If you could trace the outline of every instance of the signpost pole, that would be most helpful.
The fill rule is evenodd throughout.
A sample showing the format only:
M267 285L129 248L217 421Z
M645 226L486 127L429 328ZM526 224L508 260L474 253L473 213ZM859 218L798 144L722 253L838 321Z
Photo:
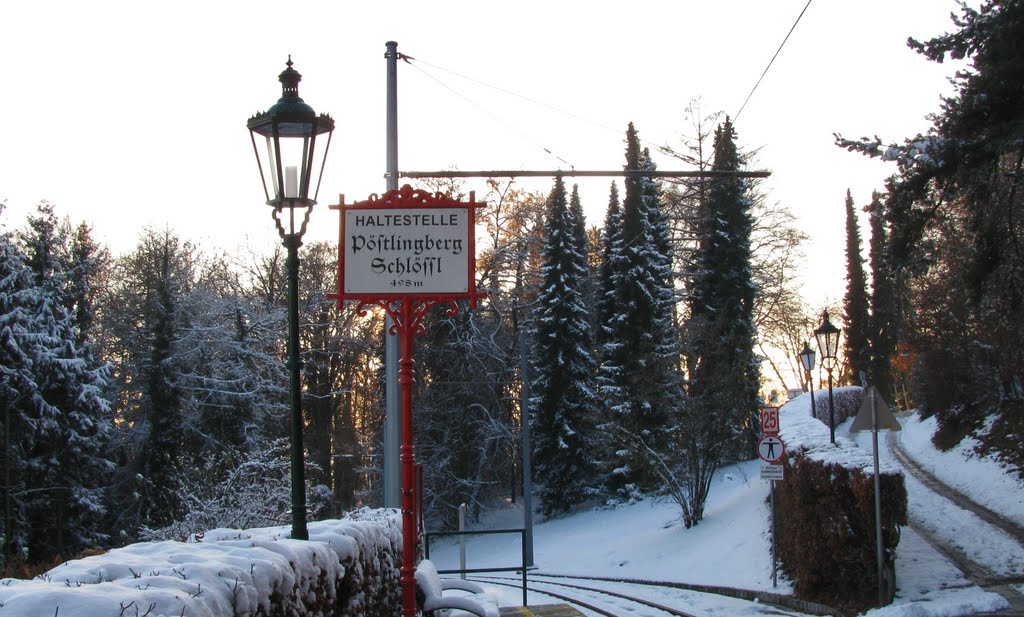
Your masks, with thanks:
M415 478L415 459L413 442L412 395L414 382L413 335L411 324L413 320L412 301L406 300L401 303L401 323L396 324L401 348L401 357L399 361L399 382L401 389L402 441L401 452L402 474L402 505L403 557L401 571L401 582L403 590L403 617L416 617L417 611L415 593L415 570L416 518L414 494Z
M876 557L879 607L884 606L885 594L883 587L883 551L880 492L880 473L878 439L878 417L876 405L876 390L872 387L868 391L871 401L873 452L875 504Z
M770 479L770 496L771 518L771 530L772 542L771 546L772 562L772 576L773 588L777 588L777 547L775 517L775 500L774 489L775 481Z
M761 469L762 479L769 479L770 492L771 546L772 576L773 588L777 588L777 551L775 505L775 493L774 488L776 479L782 479L783 468L782 463L785 456L785 445L779 436L780 426L779 408L772 406L760 407L761 428L763 436L759 441L757 449L759 457L768 464Z
M412 401L414 380L413 337L425 331L422 321L430 308L438 304L449 305L448 316L455 315L459 311L458 299L467 299L469 308L475 308L478 299L486 296L475 288L475 208L481 207L471 192L469 203L460 202L440 193L432 194L407 186L346 206L343 195L332 209L341 210L338 293L330 295L341 305L347 300L358 301L356 312L364 316L366 307L375 305L384 309L390 319L387 335L398 340L400 351L398 378L401 393L401 505L403 542L400 575L403 594L402 617L417 617L415 574L418 542L416 472L413 433Z
M865 389L865 397L850 429L851 433L871 430L872 434L873 464L874 476L876 552L879 606L883 606L888 588L883 584L884 566L884 547L882 533L880 471L878 439L878 431L883 430L900 431L901 427L885 400L881 398L877 390L872 386Z

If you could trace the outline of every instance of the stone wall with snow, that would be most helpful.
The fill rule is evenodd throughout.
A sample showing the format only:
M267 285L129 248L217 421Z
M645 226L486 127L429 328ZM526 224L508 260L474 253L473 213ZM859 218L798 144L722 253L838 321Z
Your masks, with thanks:
M401 520L396 510L360 510L343 519L309 523L310 541L290 540L288 527L241 530L221 529L207 531L198 543L168 542L140 543L63 564L32 580L5 579L0 582L0 606L5 617L173 617L243 617L289 615L327 617L381 617L394 615L401 602L399 571L401 548Z

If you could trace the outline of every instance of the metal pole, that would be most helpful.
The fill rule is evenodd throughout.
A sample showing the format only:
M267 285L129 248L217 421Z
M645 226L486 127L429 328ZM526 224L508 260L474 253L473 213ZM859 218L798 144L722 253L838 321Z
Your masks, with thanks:
M529 568L534 567L533 527L532 496L532 451L529 412L529 403L530 393L529 386L527 336L524 327L520 331L521 403L521 418L523 486L524 529L524 567Z
M414 331L411 301L404 301L401 308L402 316L398 331L402 354L399 364L399 381L401 389L402 443L401 449L402 485L403 558L400 571L403 594L403 617L417 617L415 572L416 518L414 494L415 472L415 461L413 441L412 404L413 386L415 382L414 374L413 343Z
M771 519L771 530L772 542L771 546L772 564L772 574L773 588L777 588L777 545L776 536L775 513L775 500L774 489L775 481L770 479L770 497Z
M814 392L813 381L813 377L812 372L808 370L807 372L809 384L809 388L811 399L811 405L812 417L816 419L817 418L816 411Z
M868 390L871 399L872 426L874 470L875 508L876 554L878 589L879 606L884 606L883 575L883 551L880 492L880 478L878 442L878 424L876 406L876 391L872 388Z
M308 540L308 532L306 524L306 514L303 437L302 432L301 363L298 327L298 273L299 267L298 248L301 244L300 236L294 232L284 236L284 243L287 249L288 303L289 336L288 341L288 365L290 376L291 422L292 426L291 443L291 507L292 529L291 535L293 539Z
M389 334L394 323L389 314L385 321L384 335L385 341L385 416L383 450L384 506L390 508L401 508L401 475L399 461L399 446L401 438L400 406L398 380L399 341L397 336ZM386 102L386 190L398 189L397 123L397 43L389 40L386 44L387 73Z
M460 571L461 569L460 578L464 580L466 579L466 548L465 535L460 535L459 537ZM467 505L463 503L459 505L458 514L458 530L461 532L465 532Z
M831 365L828 369L829 412L830 441L834 445L835 443L834 413L833 390L833 380L832 369Z

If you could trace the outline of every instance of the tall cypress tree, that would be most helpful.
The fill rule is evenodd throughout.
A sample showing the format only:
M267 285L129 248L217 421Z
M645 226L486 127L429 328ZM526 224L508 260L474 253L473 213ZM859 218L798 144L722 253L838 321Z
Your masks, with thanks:
M884 209L880 194L874 191L871 204L865 208L869 215L871 229L870 250L869 254L872 277L871 310L869 382L889 401L893 402L895 393L891 367L891 362L896 351L897 333L897 321L893 270L890 265L887 251L888 237L884 215Z
M844 304L846 327L845 339L852 378L855 383L859 383L861 372L868 372L871 356L869 342L870 324L869 320L866 278L861 250L861 238L852 196L848 189L845 203L846 215L846 232L847 286Z
M691 426L702 427L696 432L707 434L703 447L731 458L747 457L754 447L756 421L759 404L759 364L755 354L756 332L753 317L753 307L756 288L753 278L751 262L752 206L747 182L737 176L712 179L701 209L698 226L699 241L689 299L690 315L687 325L687 364L690 369L688 414L703 417L703 422L690 420ZM737 133L728 117L715 133L713 171L739 171L744 163L735 143ZM714 458L705 455L710 466L718 465Z
M586 241L576 215L567 205L565 188L561 177L557 177L549 198L545 226L542 273L543 277L534 329L534 374L532 406L535 479L541 484L542 511L547 514L563 512L584 500L589 493L594 476L589 428L595 416L597 401L591 381L595 364L589 350L590 330L588 311L581 291L587 279L586 255L579 251Z

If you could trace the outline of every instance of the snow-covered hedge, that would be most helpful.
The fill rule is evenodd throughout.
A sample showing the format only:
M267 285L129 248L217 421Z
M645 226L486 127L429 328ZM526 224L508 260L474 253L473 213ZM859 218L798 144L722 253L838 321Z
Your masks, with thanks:
M290 540L288 527L241 530L219 529L206 532L197 543L167 541L135 544L100 555L65 563L32 580L3 579L0 583L0 610L5 617L173 617L251 617L262 616L377 617L392 616L401 604L399 572L401 549L401 520L395 510L361 510L344 519L309 523L310 541Z
M833 388L833 410L834 422L836 426L855 416L863 399L863 388L855 386L846 386L844 387ZM827 427L829 419L829 398L827 389L823 388L814 391L815 409L818 418ZM809 395L805 393L798 398L806 399L799 404L809 406Z
M778 552L783 569L792 580L796 595L804 599L857 610L874 606L877 601L877 581L873 465L873 453L860 447L853 441L837 434L835 444L830 443L827 404L823 416L821 405L817 409L820 420L811 418L809 396L795 398L780 410L781 438L786 443L785 480L776 484L776 519ZM907 497L901 470L890 465L880 467L883 545L887 567L893 564L899 537L899 525L907 524ZM843 388L836 393L853 412L844 410L844 419L855 414L863 395L860 388Z

